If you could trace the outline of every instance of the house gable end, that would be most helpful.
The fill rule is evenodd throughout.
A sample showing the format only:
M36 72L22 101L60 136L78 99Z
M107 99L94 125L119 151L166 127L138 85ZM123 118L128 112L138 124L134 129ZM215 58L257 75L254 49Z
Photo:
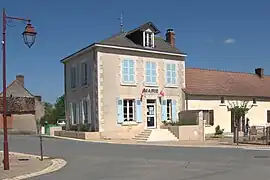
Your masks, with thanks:
M12 95L14 97L33 97L33 96L27 89L23 87L19 84L16 81L16 80L12 82L7 88L7 97L11 96ZM1 92L0 96L3 96L3 93Z

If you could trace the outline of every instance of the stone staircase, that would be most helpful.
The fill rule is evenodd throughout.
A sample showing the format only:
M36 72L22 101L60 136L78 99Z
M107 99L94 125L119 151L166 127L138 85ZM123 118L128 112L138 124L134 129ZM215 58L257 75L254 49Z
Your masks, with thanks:
M132 139L137 141L138 142L155 142L174 141L178 141L178 138L173 135L169 130L165 129L146 129L137 135L133 138Z
M143 131L138 134L134 137L132 139L137 141L138 142L146 142L151 134L153 132L151 131L153 130L147 129Z

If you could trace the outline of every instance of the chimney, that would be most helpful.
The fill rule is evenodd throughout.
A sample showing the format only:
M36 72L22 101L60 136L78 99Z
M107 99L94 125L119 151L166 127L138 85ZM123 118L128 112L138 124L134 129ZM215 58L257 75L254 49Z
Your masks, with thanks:
M166 41L173 47L175 47L175 33L173 29L167 29L166 36Z
M37 101L41 102L42 101L42 97L37 95L35 97Z
M255 74L256 74L261 78L265 77L264 76L264 69L262 68L256 68L255 70Z
M24 76L22 75L17 75L16 78L17 83L19 83L23 88L24 86Z

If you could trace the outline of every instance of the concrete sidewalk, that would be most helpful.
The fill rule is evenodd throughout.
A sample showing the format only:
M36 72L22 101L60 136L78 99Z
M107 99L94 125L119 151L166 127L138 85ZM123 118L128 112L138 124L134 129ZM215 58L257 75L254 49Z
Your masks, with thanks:
M40 160L37 156L33 155L29 155L20 153L11 153L11 151L9 155L10 161L10 170L4 170L2 161L3 159L3 152L0 152L0 158L1 162L0 167L0 180L11 180L28 179L28 178L43 174L52 172L59 169L65 165L67 163L63 160L53 160L46 157L45 157L43 161L40 161Z
M136 142L135 140L107 140L103 139L99 140L84 140L80 139L63 137L57 136L48 136L46 135L42 137L49 138L54 138L71 140L87 142L105 143L120 144L140 145L145 145L162 146L191 147L204 147L223 148L241 148L245 149L250 148L255 149L253 148L260 149L269 149L270 146L262 145L242 144L237 145L227 140L206 140L202 142L194 141L175 141L167 142L169 141L163 142L148 142L144 143L140 142Z

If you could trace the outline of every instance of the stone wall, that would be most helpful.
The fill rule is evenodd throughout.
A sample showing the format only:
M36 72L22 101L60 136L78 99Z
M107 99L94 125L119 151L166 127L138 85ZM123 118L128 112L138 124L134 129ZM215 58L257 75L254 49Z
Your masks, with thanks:
M21 134L36 134L37 130L35 115L31 114L19 114L21 115L13 114L12 117L11 121L12 122L8 121L9 127L10 129L8 130L12 133ZM2 122L3 116L4 115L0 114L0 122ZM2 128L0 125L0 132L4 130ZM12 127L12 128L10 127L11 125ZM8 120L10 120L9 118Z

